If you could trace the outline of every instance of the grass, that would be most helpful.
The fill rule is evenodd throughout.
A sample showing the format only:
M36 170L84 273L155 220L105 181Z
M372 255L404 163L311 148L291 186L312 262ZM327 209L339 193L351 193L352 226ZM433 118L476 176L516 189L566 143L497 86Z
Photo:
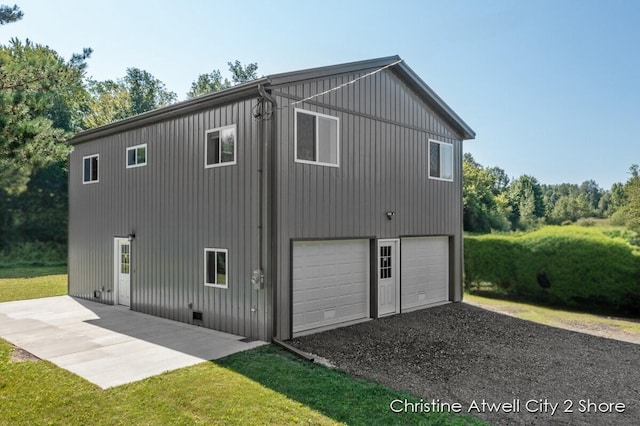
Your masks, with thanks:
M464 298L465 302L477 305L518 318L556 327L593 334L604 337L611 337L633 342L640 343L640 321L606 316L555 309L531 304L484 297L465 293Z
M64 295L67 294L67 282L66 267L61 267L16 268L0 268L0 302Z
M341 422L354 425L389 424L458 425L487 424L472 417L441 413L394 414L389 409L389 403L396 398L419 402L418 398L362 380L357 380L343 373L301 360L271 345L230 356L218 362L206 362L119 387L103 390L73 374L44 361L14 363L9 361L13 347L0 338L0 424L199 424L299 424L332 425Z
M333 425L335 421L248 378L211 362L205 362L192 367L177 370L124 386L103 390L79 377L44 361L13 363L9 361L12 346L0 339L0 424L144 424L148 425L175 424L306 424ZM255 362L260 362L260 355L255 353Z
M412 425L416 424L431 425L452 425L487 424L473 417L443 413L393 413L388 406L395 398L419 403L420 399L406 393L390 389L365 380L355 379L344 373L302 360L273 346L265 346L250 352L239 353L220 361L219 364L243 375L320 412L331 418L348 424L359 425ZM437 399L437 395L425 395L423 400ZM259 353L259 362L254 361Z
M392 413L388 405L396 398L419 402L418 398L305 361L271 345L236 354L216 362L208 362L162 374L134 383L104 390L77 376L46 361L11 362L13 346L0 338L0 425L79 424L142 424L146 425L183 424L256 424L298 424L331 425L345 423L354 425L391 424L451 425L487 424L473 417L446 413ZM21 269L0 269L0 301L49 296L66 293L66 277L60 269L39 268ZM424 395L427 402L438 395Z

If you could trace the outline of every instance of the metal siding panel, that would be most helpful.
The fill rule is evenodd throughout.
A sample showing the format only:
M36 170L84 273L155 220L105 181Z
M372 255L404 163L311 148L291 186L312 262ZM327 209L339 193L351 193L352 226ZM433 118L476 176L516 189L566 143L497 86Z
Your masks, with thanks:
M256 126L249 114L254 100L249 100L236 107L229 106L192 114L94 141L78 144L71 156L70 189L70 294L91 299L93 290L104 285L107 290L113 288L113 236L126 236L135 226L136 236L132 248L132 265L135 270L132 288L132 309L185 322L192 322L188 302L194 303L194 309L204 311L205 325L222 331L241 333L249 337L267 339L270 333L264 320L255 329L251 327L250 273L257 267L257 258L252 247L257 243L257 181L256 168L257 150L244 146L239 148L237 165L204 170L204 130L224 119L236 122L238 127L238 145L243 134L251 144L257 135L253 130ZM232 281L228 290L210 289L203 286L203 247L221 247L229 248ZM83 186L78 180L82 156L91 151L100 151L100 183ZM146 142L148 146L148 163L146 167L126 169L124 165L125 147ZM266 312L266 306L260 306L257 310ZM111 302L113 291L104 302Z

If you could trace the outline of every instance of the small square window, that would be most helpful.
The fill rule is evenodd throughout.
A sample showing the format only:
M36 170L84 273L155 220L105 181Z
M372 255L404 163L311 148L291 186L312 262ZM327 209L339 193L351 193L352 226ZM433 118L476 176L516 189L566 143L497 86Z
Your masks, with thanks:
M231 165L236 164L236 125L213 129L206 132L205 145L205 167L213 167L225 165Z
M83 184L92 183L98 183L98 174L99 154L92 155L83 157Z
M127 148L126 152L127 164L127 168L139 167L147 165L147 145L143 144Z
M338 117L331 116L299 109L295 109L295 158L296 162L317 164L338 167L339 163L339 121Z
M204 272L205 280L204 285L209 287L228 288L228 249L210 248L205 248L205 252L204 263L205 261Z
M433 140L429 140L429 178L448 181L453 181L453 145L451 144Z

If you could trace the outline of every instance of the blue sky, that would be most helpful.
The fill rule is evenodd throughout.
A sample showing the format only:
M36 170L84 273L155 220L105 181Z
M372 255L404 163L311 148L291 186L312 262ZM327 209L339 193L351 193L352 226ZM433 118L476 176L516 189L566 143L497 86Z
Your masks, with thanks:
M258 62L260 75L398 54L477 132L477 138L464 146L484 166L500 166L512 177L530 173L543 183L579 183L591 178L604 188L627 179L629 165L640 162L640 1L543 0L517 1L286 1L136 1L15 0L25 13L23 21L0 27L0 44L14 37L46 44L66 57L88 46L94 49L87 74L98 80L122 78L127 67L138 67L152 73L183 99L196 75L219 68L225 75L227 61Z

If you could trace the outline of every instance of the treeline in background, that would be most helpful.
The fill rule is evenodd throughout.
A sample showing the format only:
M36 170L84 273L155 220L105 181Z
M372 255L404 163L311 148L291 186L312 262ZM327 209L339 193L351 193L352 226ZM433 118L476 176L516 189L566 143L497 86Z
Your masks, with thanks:
M629 179L624 183L614 183L610 189L601 189L593 179L579 184L566 183L549 185L539 183L535 177L526 174L512 180L500 167L484 167L473 159L471 155L466 153L463 162L463 179L464 231L474 233L482 233L532 230L544 225L566 225L578 222L588 225L596 223L593 219L609 219L611 225L626 226L635 231L640 230L640 176L638 166L633 164L629 170Z
M124 76L115 80L96 81L87 75L87 62L93 53L88 47L66 59L44 43L14 39L0 46L0 266L37 265L65 265L67 254L68 194L67 188L69 147L64 142L76 133L177 102L177 94L168 90L164 83L145 70L134 67L128 68ZM226 88L236 84L257 78L257 64L251 63L246 66L237 61L227 63L231 79L224 78L219 69L197 76L186 96L190 98ZM24 18L19 6L0 5L0 28Z

